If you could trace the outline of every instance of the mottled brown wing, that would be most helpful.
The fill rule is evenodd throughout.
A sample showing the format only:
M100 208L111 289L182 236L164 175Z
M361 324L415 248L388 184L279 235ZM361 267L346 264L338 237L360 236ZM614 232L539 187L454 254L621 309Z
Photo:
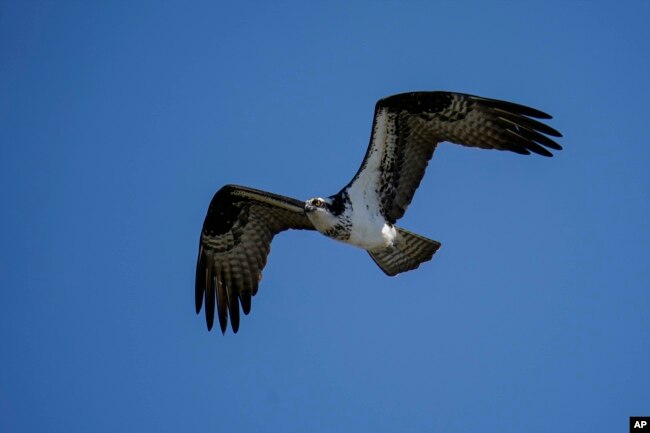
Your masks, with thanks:
M438 143L446 141L471 147L512 151L521 154L536 153L545 156L553 156L546 148L561 150L561 146L547 136L561 137L560 132L534 119L551 119L549 115L538 110L517 104L465 94L448 92L412 92L395 95L382 99L377 103L369 147L362 165L351 184L360 179L376 176L375 182L359 182L366 188L379 184L376 192L383 216L392 223L403 216L424 174L428 163Z
M233 332L237 333L239 325L239 304L246 315L250 312L252 296L256 294L262 270L266 263L272 239L277 233L289 229L315 229L304 213L304 203L294 199L242 186L228 185L220 189L212 199L202 228L196 271L195 294L196 312L199 313L205 300L206 323L209 330L213 327L215 307L216 305L221 331L225 333L229 315Z

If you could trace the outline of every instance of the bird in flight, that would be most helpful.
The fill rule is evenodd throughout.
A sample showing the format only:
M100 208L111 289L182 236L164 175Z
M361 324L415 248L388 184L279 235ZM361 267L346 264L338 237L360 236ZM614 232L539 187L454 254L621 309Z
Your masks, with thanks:
M561 146L549 137L562 137L559 132L536 119L551 119L550 115L535 109L509 102L454 92L435 91L402 93L381 99L376 103L369 145L362 164L350 182L337 193L327 197L315 197L304 201L252 188L228 184L216 192L209 206L201 231L195 282L195 306L198 315L204 303L208 331L212 328L216 309L221 330L225 334L229 317L234 334L239 330L240 308L246 314L250 313L252 296L256 294L273 236L288 229L315 230L332 239L364 249L385 274L393 276L416 268L422 263L430 260L442 244L394 225L408 208L437 145L445 141L470 147L504 150L526 155L533 153L548 157L552 156L548 149L561 150Z

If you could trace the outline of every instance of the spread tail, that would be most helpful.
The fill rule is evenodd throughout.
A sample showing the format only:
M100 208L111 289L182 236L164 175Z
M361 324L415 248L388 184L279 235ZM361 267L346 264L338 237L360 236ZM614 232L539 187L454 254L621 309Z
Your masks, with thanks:
M389 276L394 276L400 273L415 269L422 263L430 260L437 250L442 245L438 242L413 233L401 228L396 228L398 235L394 246L383 250L367 251L378 266Z

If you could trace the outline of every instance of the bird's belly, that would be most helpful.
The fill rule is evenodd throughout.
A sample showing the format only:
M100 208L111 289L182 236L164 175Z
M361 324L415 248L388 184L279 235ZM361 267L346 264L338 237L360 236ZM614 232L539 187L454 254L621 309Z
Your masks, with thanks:
M395 228L383 222L379 224L375 224L353 225L349 238L345 242L367 250L383 249L393 245L396 234Z
M353 211L350 216L351 228L350 235L347 242L358 247L369 250L383 249L393 245L396 236L396 232L393 226L387 223L383 216L379 212L375 196L368 197L366 189L362 188L360 193L357 189L350 190Z

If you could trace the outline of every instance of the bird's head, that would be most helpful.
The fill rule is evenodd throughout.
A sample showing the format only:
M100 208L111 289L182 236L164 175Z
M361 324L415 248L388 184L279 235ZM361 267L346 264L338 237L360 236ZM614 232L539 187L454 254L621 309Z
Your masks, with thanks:
M332 198L325 198L317 197L306 200L304 209L307 216L314 225L317 230L324 232L336 225L339 220L332 210L333 202Z
M305 212L308 214L318 212L326 212L331 213L332 199L328 198L315 197L315 198L308 199L305 203Z

